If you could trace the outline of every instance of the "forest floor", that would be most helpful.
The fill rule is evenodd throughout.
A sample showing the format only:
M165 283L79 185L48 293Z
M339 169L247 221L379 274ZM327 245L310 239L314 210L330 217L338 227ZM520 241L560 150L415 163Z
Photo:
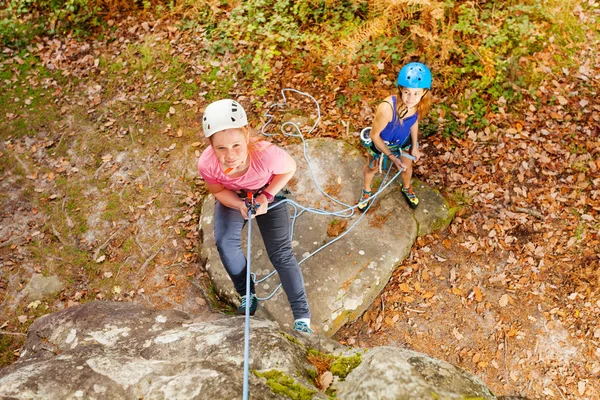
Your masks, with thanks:
M390 92L396 71L381 71L372 84L356 101L340 106L339 94L349 99L356 94L343 84L357 75L358 66L340 67L335 76L316 77L308 70L293 68L283 59L272 71L273 82L263 97L252 96L249 83L230 79L222 66L236 62L232 55L209 63L195 56L193 37L167 20L141 22L130 19L117 23L109 36L100 39L40 38L25 53L6 52L0 64L0 188L0 345L2 365L13 362L29 325L38 316L91 299L138 301L157 308L173 307L192 313L210 312L205 296L210 292L196 254L200 238L196 229L205 188L198 178L195 163L204 146L197 117L219 89L248 106L253 124L258 127L267 105L279 100L279 90L287 86L308 92L318 100L325 117L314 135L340 138L358 147L357 130L371 123L375 106ZM334 337L344 345L364 347L387 345L406 347L452 363L476 374L498 395L519 395L534 399L600 399L600 139L600 54L594 46L576 52L581 64L556 76L551 72L553 48L551 44L534 59L522 62L544 77L534 91L525 93L518 109L486 115L490 125L479 132L459 123L456 137L434 134L420 140L425 156L416 167L415 177L438 189L460 210L448 229L418 239L408 259L401 264L378 299L360 319L342 328ZM34 273L59 276L66 286L61 293L30 303L21 292ZM433 86L437 103L447 101Z

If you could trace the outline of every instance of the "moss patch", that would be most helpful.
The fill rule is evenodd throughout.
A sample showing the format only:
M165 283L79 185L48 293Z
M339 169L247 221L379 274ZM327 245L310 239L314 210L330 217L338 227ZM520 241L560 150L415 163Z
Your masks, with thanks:
M436 221L433 226L433 231L435 231L442 230L446 228L450 225L456 214L459 209L459 207L453 207L449 209L449 210L447 218Z
M344 380L351 371L360 365L362 361L361 354L358 353L354 355L347 357L339 357L335 359L331 365L330 370L332 374L337 376Z
M280 331L280 334L284 337L289 341L292 343L302 346L302 342L301 344L300 341L294 337L284 332Z
M263 372L253 371L257 377L265 377L268 385L274 393L284 395L294 400L311 400L316 391L307 388L302 385L295 382L295 380L283 372L275 370Z

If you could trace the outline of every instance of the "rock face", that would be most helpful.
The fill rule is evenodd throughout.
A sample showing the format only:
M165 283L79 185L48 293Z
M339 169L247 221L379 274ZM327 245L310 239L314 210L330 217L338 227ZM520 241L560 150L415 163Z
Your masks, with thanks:
M416 237L448 226L453 215L446 202L439 193L422 184L415 183L415 189L422 202L416 210L411 210L395 182L378 196L376 202L366 214L357 213L348 220L306 212L296 220L293 244L296 257L300 260L334 238L329 235L341 222L348 229L356 223L352 230L342 238L301 263L312 314L312 327L322 334L330 337L344 324L359 317L386 285L393 271L408 255ZM348 205L355 205L362 187L362 169L367 160L359 151L342 141L330 139L309 139L307 143L307 155L312 167L312 175L309 170L301 144L286 148L297 162L298 170L289 187L293 193L287 197L307 207L321 208L331 211L346 208L327 199L317 188L312 177L327 192ZM200 227L203 235L201 257L219 296L235 303L239 302L233 286L222 265L215 245L213 228L214 197L208 196L203 205ZM285 295L281 289L270 300L262 302L257 314L278 321L283 328L292 325L292 315ZM251 265L259 280L273 270L268 258L255 222L253 228ZM275 274L263 283L257 285L257 296L266 297L279 283L279 277Z
M244 317L226 317L216 314L212 320L199 321L182 312L149 310L138 304L94 301L42 317L31 326L21 357L17 362L0 371L0 398L25 399L37 398L64 399L235 399L242 398L244 339ZM462 399L467 398L496 399L479 379L451 365L411 351L393 348L377 348L350 352L329 339L302 336L282 331L275 322L253 317L251 324L249 389L251 399L288 399L290 394L303 399L329 399L313 385L315 368L307 360L307 352L316 350L337 360L358 360L344 371L345 379L335 378L331 390L336 390L338 399ZM332 367L331 373L342 375Z
M36 300L41 299L46 295L58 293L63 289L63 285L57 276L53 276L45 277L40 274L34 274L30 281L22 292L26 295L32 300Z
M340 399L353 400L438 399L462 399L469 398L486 399L494 396L487 388L483 386L481 381L470 374L452 365L413 351L391 347L379 347L369 350L362 358L362 362L340 386L337 394Z

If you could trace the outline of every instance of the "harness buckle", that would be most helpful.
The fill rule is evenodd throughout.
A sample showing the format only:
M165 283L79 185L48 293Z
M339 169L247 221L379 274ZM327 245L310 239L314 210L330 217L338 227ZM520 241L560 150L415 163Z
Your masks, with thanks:
M255 200L254 195L252 191L248 191L246 195L246 198L244 199L246 207L248 208L249 213L256 213L256 210L259 205L259 204L255 202Z

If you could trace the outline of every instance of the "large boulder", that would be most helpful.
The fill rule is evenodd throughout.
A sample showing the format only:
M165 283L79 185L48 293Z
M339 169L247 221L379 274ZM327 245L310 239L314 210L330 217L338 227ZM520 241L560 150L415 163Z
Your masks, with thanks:
M0 370L0 398L21 399L43 398L48 399L241 399L243 383L244 318L215 315L207 320L199 320L182 312L150 310L138 304L94 301L42 317L31 325L20 359L10 366ZM368 350L346 350L331 340L282 331L275 322L252 317L250 335L249 390L251 399L326 399L330 397L315 387L315 381L324 382L343 399L419 399L423 398L460 399L469 398L496 399L478 378L451 365L408 350L392 348L376 348ZM308 355L330 362L329 371L318 370L308 360Z
M414 185L422 202L415 211L408 206L397 184L393 183L377 197L377 201L365 215L358 213L348 219L305 212L296 221L293 240L294 251L299 261L333 239L336 234L353 227L344 237L310 257L301 264L312 314L312 327L321 333L330 337L348 321L353 321L362 314L387 283L393 271L408 255L417 236L447 227L454 215L439 192L417 181ZM287 197L307 207L314 207L332 211L346 208L326 198L317 188L315 181L328 193L347 205L355 205L362 188L362 169L367 159L360 151L343 141L331 139L311 139L306 141L307 155L313 170L306 161L303 144L291 145L286 148L297 162L298 170L289 187L292 193ZM239 303L235 290L221 263L215 244L213 226L214 198L208 195L203 205L200 227L202 234L201 256L218 295L234 303ZM292 326L292 315L285 295L280 288L272 298L262 303L257 314L279 322L282 327ZM259 280L273 270L255 222L253 226L251 267ZM258 297L266 297L278 286L279 280L276 274L257 286Z

